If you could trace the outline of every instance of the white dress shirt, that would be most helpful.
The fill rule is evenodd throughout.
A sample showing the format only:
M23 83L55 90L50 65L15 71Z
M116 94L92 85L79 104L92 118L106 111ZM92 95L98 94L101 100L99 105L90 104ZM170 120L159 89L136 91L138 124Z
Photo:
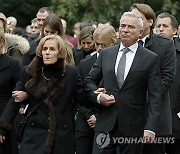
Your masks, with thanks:
M128 74L130 69L136 53L138 47L138 43L137 42L134 44L127 48L130 49L130 53L129 51L126 55L126 63L125 67L124 80L126 79L127 75ZM117 70L119 62L123 52L122 50L125 48L121 42L120 46L116 60L115 68L115 72L117 76Z

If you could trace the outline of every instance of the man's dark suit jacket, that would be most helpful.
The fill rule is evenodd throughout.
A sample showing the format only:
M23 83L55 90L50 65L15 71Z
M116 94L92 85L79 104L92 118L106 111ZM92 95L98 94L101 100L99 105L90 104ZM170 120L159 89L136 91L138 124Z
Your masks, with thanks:
M115 65L119 47L118 45L102 50L95 64L86 79L86 89L89 93L90 97L93 102L97 102L97 94L94 94L92 90L97 89L97 86L103 77L104 83L104 89L105 87L108 95L112 94L115 98L116 103L108 107L102 106L98 113L98 117L97 122L95 127L95 131L106 132L110 132L113 128L117 119L120 132L126 136L142 136L145 129L146 130L150 130L157 133L157 126L159 118L159 107L161 100L161 90L159 69L157 64L157 55L139 45L137 51L130 69L128 74L120 90L115 72ZM147 97L149 102L148 113L147 112Z
M162 103L160 117L159 126L157 134L159 136L169 135L172 134L172 121L171 112L169 95L169 91L174 79L175 73L175 67L176 63L175 56L175 50L173 41L171 39L161 36L155 34L151 32L149 38L147 38L146 42L144 47L150 50L158 55L158 61L161 74L162 82Z
M180 38L175 38L174 41L175 46L176 50L176 58L177 62L176 67L177 68L176 71L175 79L173 84L170 90L170 101L171 105L172 119L172 133L174 137L175 135L176 139L180 139L180 119L177 115L180 111L180 79L179 81L180 77Z
M98 109L94 106L95 107L89 107L89 108L81 106L77 107L79 108L79 112L78 112L76 121L75 130L78 131L89 132L94 130L90 128L87 122L87 119L92 115L96 115L96 116L97 118L97 114L96 114ZM97 58L97 54L95 54L93 55L81 60L79 65L78 67L78 71L82 78L84 80L86 76L87 76L95 62L96 62Z

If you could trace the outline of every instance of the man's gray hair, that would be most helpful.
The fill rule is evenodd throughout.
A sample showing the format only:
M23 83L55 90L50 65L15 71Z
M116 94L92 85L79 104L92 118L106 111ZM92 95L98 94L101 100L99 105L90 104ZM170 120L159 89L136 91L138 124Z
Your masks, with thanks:
M143 29L143 19L136 14L132 12L124 12L122 16L121 15L120 23L122 19L122 18L126 16L130 17L134 17L134 18L138 19L138 27L141 29Z

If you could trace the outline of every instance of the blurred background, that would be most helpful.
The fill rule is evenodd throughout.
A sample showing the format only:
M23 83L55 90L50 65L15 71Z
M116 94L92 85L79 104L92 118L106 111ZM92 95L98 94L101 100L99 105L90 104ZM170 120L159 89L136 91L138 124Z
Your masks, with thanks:
M53 11L53 12L66 20L68 25L67 32L72 35L73 31L73 27L76 22L81 22L85 21L92 22L102 20L106 20L110 22L116 29L119 25L119 20L121 16L124 11L128 11L130 7L133 3L145 3L149 5L153 8L156 13L156 15L162 12L168 12L175 16L180 24L180 0L0 0L0 12L3 12L6 16L6 17L10 16L14 16L18 22L16 26L24 28L31 23L31 19L35 18L37 12L40 7L49 6Z

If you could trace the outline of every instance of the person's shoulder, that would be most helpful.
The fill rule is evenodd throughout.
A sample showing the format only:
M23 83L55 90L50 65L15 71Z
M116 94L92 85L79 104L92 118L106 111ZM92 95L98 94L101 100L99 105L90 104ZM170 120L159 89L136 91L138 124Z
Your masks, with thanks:
M9 62L9 63L14 65L15 64L20 64L20 61L17 59L6 54L5 53L6 58Z
M67 65L65 67L65 73L68 72L76 72L77 70L77 68L75 66Z
M111 53L115 51L115 52L119 50L120 45L116 45L112 46L105 48L101 51L101 53L106 54L107 53Z
M146 48L142 46L139 46L139 47L142 53L143 51L145 55L146 54L148 57L153 56L151 57L156 57L157 55L157 54Z
M157 34L153 34L153 40L155 44L160 45L166 45L174 42L173 41L173 40L166 36L159 35Z

